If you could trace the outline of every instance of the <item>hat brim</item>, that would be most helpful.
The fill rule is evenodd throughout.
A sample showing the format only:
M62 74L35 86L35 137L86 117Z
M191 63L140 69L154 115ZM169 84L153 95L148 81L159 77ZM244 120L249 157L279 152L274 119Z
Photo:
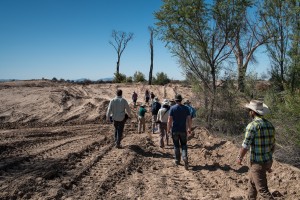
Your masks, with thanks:
M251 109L249 110L252 110L260 115L264 115L269 113L270 111L267 105L263 103L263 109L261 110L256 109L256 108L249 104L247 104L246 103L245 108Z

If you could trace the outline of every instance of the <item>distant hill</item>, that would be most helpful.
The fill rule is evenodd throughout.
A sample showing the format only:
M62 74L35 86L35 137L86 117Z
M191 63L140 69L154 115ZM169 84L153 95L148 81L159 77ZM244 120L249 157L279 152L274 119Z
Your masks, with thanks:
M0 79L0 82L4 82L17 81L17 79Z
M83 78L74 80L76 82L84 82L88 80L92 81L96 81L94 80L93 80L85 78ZM97 81L111 81L114 79L112 78L103 78L96 80Z

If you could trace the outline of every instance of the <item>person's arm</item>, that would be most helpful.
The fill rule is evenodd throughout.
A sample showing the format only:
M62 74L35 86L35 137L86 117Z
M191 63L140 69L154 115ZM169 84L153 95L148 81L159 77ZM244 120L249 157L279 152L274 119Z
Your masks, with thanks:
M112 101L111 100L108 106L108 108L106 114L106 121L109 122L110 122L110 115L112 110L111 109L112 105Z
M190 115L188 115L187 118L187 126L188 128L187 131L189 135L191 132L192 124L192 120Z
M256 133L255 129L255 125L254 127L250 122L246 128L245 137L244 142L243 140L242 146L237 157L237 163L241 165L242 165L242 163L243 159L250 147L250 146L252 143L254 139L255 131Z
M243 147L241 147L239 154L237 158L237 163L241 165L242 165L242 163L243 159L246 154L248 150L249 149L247 149Z
M173 117L172 116L168 116L167 129L167 133L170 133L171 131L173 121Z
M131 111L131 110L127 101L125 101L125 109L127 113L129 118L132 118Z

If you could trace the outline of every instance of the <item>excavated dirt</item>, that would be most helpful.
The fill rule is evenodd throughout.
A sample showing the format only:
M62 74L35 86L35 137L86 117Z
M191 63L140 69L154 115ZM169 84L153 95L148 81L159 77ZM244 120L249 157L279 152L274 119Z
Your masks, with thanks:
M117 88L123 89L123 95L129 102L135 116L137 111L133 106L131 100L131 95L134 90L139 94L138 102L142 102L145 89L152 91L160 98L173 98L176 93L181 93L184 98L190 99L195 106L199 107L200 103L195 100L191 88L175 84L171 84L164 86L151 86L140 84L109 84L79 85L38 80L34 81L20 81L5 83L0 83L0 199L63 199L67 200L90 199L218 199L245 199L248 180L248 172L247 161L244 166L236 165L235 161L239 145L221 138L209 132L204 128L194 124L193 132L188 141L189 169L185 170L183 165L175 166L173 160L173 149L171 145L164 148L159 148L158 141L158 134L150 134L150 130L142 134L137 133L136 117L134 117L126 123L124 136L121 149L114 148L113 138L113 125L105 122L104 117L109 100L114 96ZM300 199L299 185L300 175L299 169L293 167L275 160L272 173L268 174L269 188L277 199ZM147 129L150 125L150 113L147 113Z

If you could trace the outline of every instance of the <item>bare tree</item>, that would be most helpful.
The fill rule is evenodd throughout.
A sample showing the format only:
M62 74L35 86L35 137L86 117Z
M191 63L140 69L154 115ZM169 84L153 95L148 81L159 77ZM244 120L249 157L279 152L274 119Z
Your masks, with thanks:
M110 44L113 46L117 53L117 59L116 70L116 74L119 74L120 60L122 54L126 47L128 42L133 39L134 34L133 33L129 33L127 34L126 32L113 30L111 35L114 41L109 41L109 45Z
M150 86L152 84L153 68L153 58L154 54L153 47L153 34L154 30L153 27L149 27L148 30L149 28L150 36L150 44L149 42L150 47L151 61L149 75L149 80L148 82Z

